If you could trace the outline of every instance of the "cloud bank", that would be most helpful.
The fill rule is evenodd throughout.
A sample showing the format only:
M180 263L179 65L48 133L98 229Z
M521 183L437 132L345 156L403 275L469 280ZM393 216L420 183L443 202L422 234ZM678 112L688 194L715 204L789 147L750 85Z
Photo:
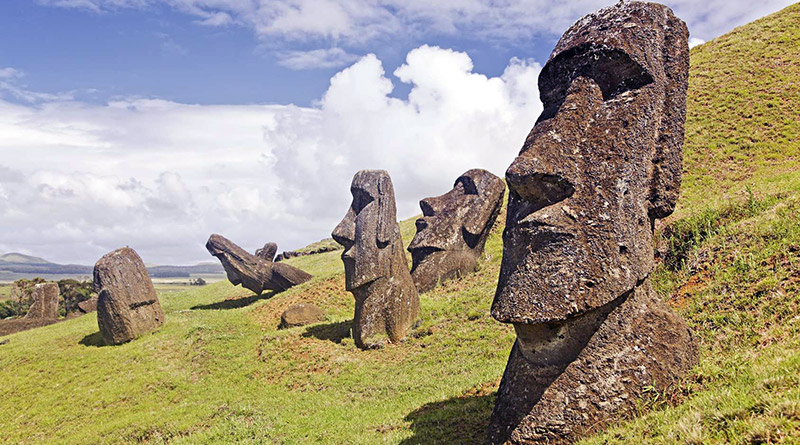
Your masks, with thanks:
M540 66L532 61L512 59L501 76L489 77L475 72L468 54L424 45L408 53L406 62L389 76L376 56L369 54L333 77L327 90L314 107L283 105L200 106L153 99L130 98L99 105L79 102L69 98L39 96L29 103L9 100L27 91L14 83L18 76L7 76L8 88L0 90L0 152L0 252L16 251L42 256L52 261L91 264L105 252L124 245L136 248L147 262L183 264L210 259L203 246L210 232L220 232L250 250L275 240L284 251L327 236L350 204L349 183L357 169L386 168L394 180L400 218L418 214L418 199L448 191L458 174L479 166L500 175L515 156L541 109L536 82ZM407 100L389 97L395 80L413 86Z

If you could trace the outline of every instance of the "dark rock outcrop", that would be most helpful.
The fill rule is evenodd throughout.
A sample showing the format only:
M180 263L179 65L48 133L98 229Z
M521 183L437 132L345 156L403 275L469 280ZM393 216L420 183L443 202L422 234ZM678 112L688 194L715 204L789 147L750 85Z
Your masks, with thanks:
M416 220L417 233L408 248L412 255L413 262L411 272L412 277L419 292L425 292L433 288L438 282L473 272L476 268L478 259L483 251L486 240L501 209L505 186L500 178L485 170L474 169L466 172L457 179L452 190L442 196L426 198L419 202L424 216Z
M261 294L264 290L283 291L293 286L308 281L313 276L295 267L286 264L269 261L251 254L229 240L220 235L212 234L207 242L206 247L211 254L219 259L226 272L229 281L235 285L241 285L257 294Z
M86 314L97 310L97 305L98 297L94 296L89 299L78 303L78 309L81 313Z
M653 223L673 211L679 192L688 69L687 27L667 7L652 3L622 2L580 19L563 35L538 78L544 109L519 154L505 174L510 191L501 272L491 314L499 321L514 324L517 338L499 389L489 428L489 443L570 443L634 411L645 387L667 388L681 378L697 361L697 345L685 322L667 307L652 290L649 276L654 264Z
M418 316L419 308L419 296L410 275L396 218L396 205L392 182L387 172L382 170L361 170L354 176L351 187L353 199L345 217L333 231L332 237L345 248L342 255L345 271L346 289L354 295L356 302L352 332L356 345L360 348L370 348L380 345L387 337L390 342L398 342L404 337Z
M284 329L298 326L302 326L313 323L320 322L325 320L325 314L318 306L307 303L301 303L290 306L282 313L279 328Z
M50 282L46 283L36 284L33 288L31 293L33 302L24 318L31 319L57 319L59 315L59 309L60 291L57 283Z
M256 250L255 256L263 259L268 262L273 262L274 259L277 252L277 244L273 242L268 242L260 249Z
M104 255L94 266L94 289L98 293L97 308L97 317L99 329L106 344L118 344L130 341L142 334L155 330L165 322L165 316L153 285L142 260L134 250L128 247L124 247Z

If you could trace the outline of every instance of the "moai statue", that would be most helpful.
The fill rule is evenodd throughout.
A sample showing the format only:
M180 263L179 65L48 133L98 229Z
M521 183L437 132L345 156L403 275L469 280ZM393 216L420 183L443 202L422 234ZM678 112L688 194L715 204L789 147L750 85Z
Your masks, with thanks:
M474 169L466 172L457 179L452 190L445 194L437 197L425 198L419 202L424 216L416 220L417 233L408 248L412 255L413 262L411 272L415 285L420 293L428 291L441 281L473 272L476 268L478 259L483 251L485 243L501 209L505 186L501 179L488 171L480 169Z
M506 174L509 196L503 260L491 315L500 322L513 324L517 335L500 387L489 427L489 443L569 443L633 412L644 388L652 385L662 390L680 379L697 361L697 346L688 326L653 291L649 277L654 265L653 222L673 212L680 186L689 54L687 26L666 7L654 3L622 2L580 19L562 36L540 75L539 84L544 110Z
M257 294L261 294L265 290L271 290L280 292L307 281L313 277L300 269L284 263L273 263L271 256L268 261L262 256L252 255L223 236L216 234L212 234L207 242L206 247L210 254L218 258L226 272L228 279L234 285L241 285ZM263 249L259 249L262 255L268 256L270 244L276 247L272 251L273 256L278 247L272 243L268 243Z
M31 292L33 302L24 318L51 319L57 319L59 315L59 309L60 293L58 284L54 282L35 284Z
M382 170L361 170L354 176L351 187L352 203L344 218L332 233L333 238L344 247L342 258L344 264L346 289L354 295L356 302L352 332L356 345L363 349L379 346L387 337L392 342L397 342L403 338L418 316L419 308L418 294L410 275L396 218L396 206L392 182L387 172Z
M99 329L106 344L118 344L130 341L142 334L156 329L164 323L165 317L153 285L143 262L137 253L128 246L111 252L103 256L94 266L94 288L98 294L97 307L97 317Z
M256 250L255 256L263 259L268 262L273 262L274 259L277 252L277 244L273 242L268 242L260 249Z

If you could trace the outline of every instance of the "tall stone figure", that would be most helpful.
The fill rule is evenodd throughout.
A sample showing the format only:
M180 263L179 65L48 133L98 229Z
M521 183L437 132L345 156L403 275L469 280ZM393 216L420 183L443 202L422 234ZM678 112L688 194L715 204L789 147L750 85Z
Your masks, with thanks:
M417 233L408 248L411 253L413 262L411 275L419 292L425 292L431 289L440 281L467 274L474 271L489 234L501 209L505 186L501 179L488 171L480 169L474 169L466 172L456 179L454 186L448 193L437 197L425 198L419 202L424 216L416 220Z
M403 338L418 316L419 308L418 294L410 275L396 217L396 205L392 182L387 172L382 170L361 170L354 176L351 187L352 203L345 216L332 233L333 238L344 247L342 258L344 264L346 289L354 295L356 302L352 332L356 345L363 349L378 346L387 338L394 343Z
M517 335L497 396L489 428L489 443L571 442L633 412L644 387L667 388L697 362L696 342L686 324L653 291L649 276L654 264L653 223L673 212L680 186L688 67L687 27L667 7L653 3L621 2L580 19L561 37L538 79L544 110L505 175L510 190L501 271L491 314L499 321L513 324Z
M132 248L124 247L104 255L96 264L93 271L94 287L98 294L97 309L97 319L100 332L106 344L118 344L130 341L142 334L156 329L164 323L165 317L153 285L142 259Z

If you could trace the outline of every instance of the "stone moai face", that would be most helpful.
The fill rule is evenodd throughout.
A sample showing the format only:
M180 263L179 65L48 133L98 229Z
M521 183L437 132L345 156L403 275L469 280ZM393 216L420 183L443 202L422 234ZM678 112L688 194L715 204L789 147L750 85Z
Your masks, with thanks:
M424 292L434 287L438 281L474 271L479 257L482 252L489 233L500 211L505 185L500 178L485 170L473 169L462 174L455 182L453 189L441 196L426 198L419 202L424 216L416 220L417 233L408 248L412 255L413 264L411 273L418 290Z
M396 219L396 207L393 187L388 173L381 170L361 170L354 176L351 187L352 203L344 218L334 230L331 236L345 248L342 258L345 268L346 290L351 291L382 277L391 276L392 242L399 238L399 229Z
M353 338L358 348L371 348L381 345L386 338L393 343L402 339L415 321L419 311L419 301L418 294L410 275L396 218L396 207L393 187L388 172L381 170L362 170L355 174L351 187L352 202L344 218L332 232L332 237L345 248L342 257L344 265L346 289L352 293L356 301L353 325Z
M654 383L664 385L683 374L696 360L696 346L685 323L659 300L647 279L653 267L653 223L672 213L679 193L688 68L688 31L684 23L663 5L638 2L621 2L580 19L560 39L538 79L544 109L527 138L520 153L505 173L509 192L503 259L491 315L497 320L514 325L517 337L500 387L489 430L489 443L568 442L611 421L615 415L630 411L643 386Z
M606 8L577 22L561 38L538 80L545 108L519 154L505 174L510 191L501 274L492 312L497 320L510 323L533 324L565 319L609 303L648 275L653 266L653 221L672 213L680 186L683 128L688 70L688 50L685 25L664 6L634 2Z

